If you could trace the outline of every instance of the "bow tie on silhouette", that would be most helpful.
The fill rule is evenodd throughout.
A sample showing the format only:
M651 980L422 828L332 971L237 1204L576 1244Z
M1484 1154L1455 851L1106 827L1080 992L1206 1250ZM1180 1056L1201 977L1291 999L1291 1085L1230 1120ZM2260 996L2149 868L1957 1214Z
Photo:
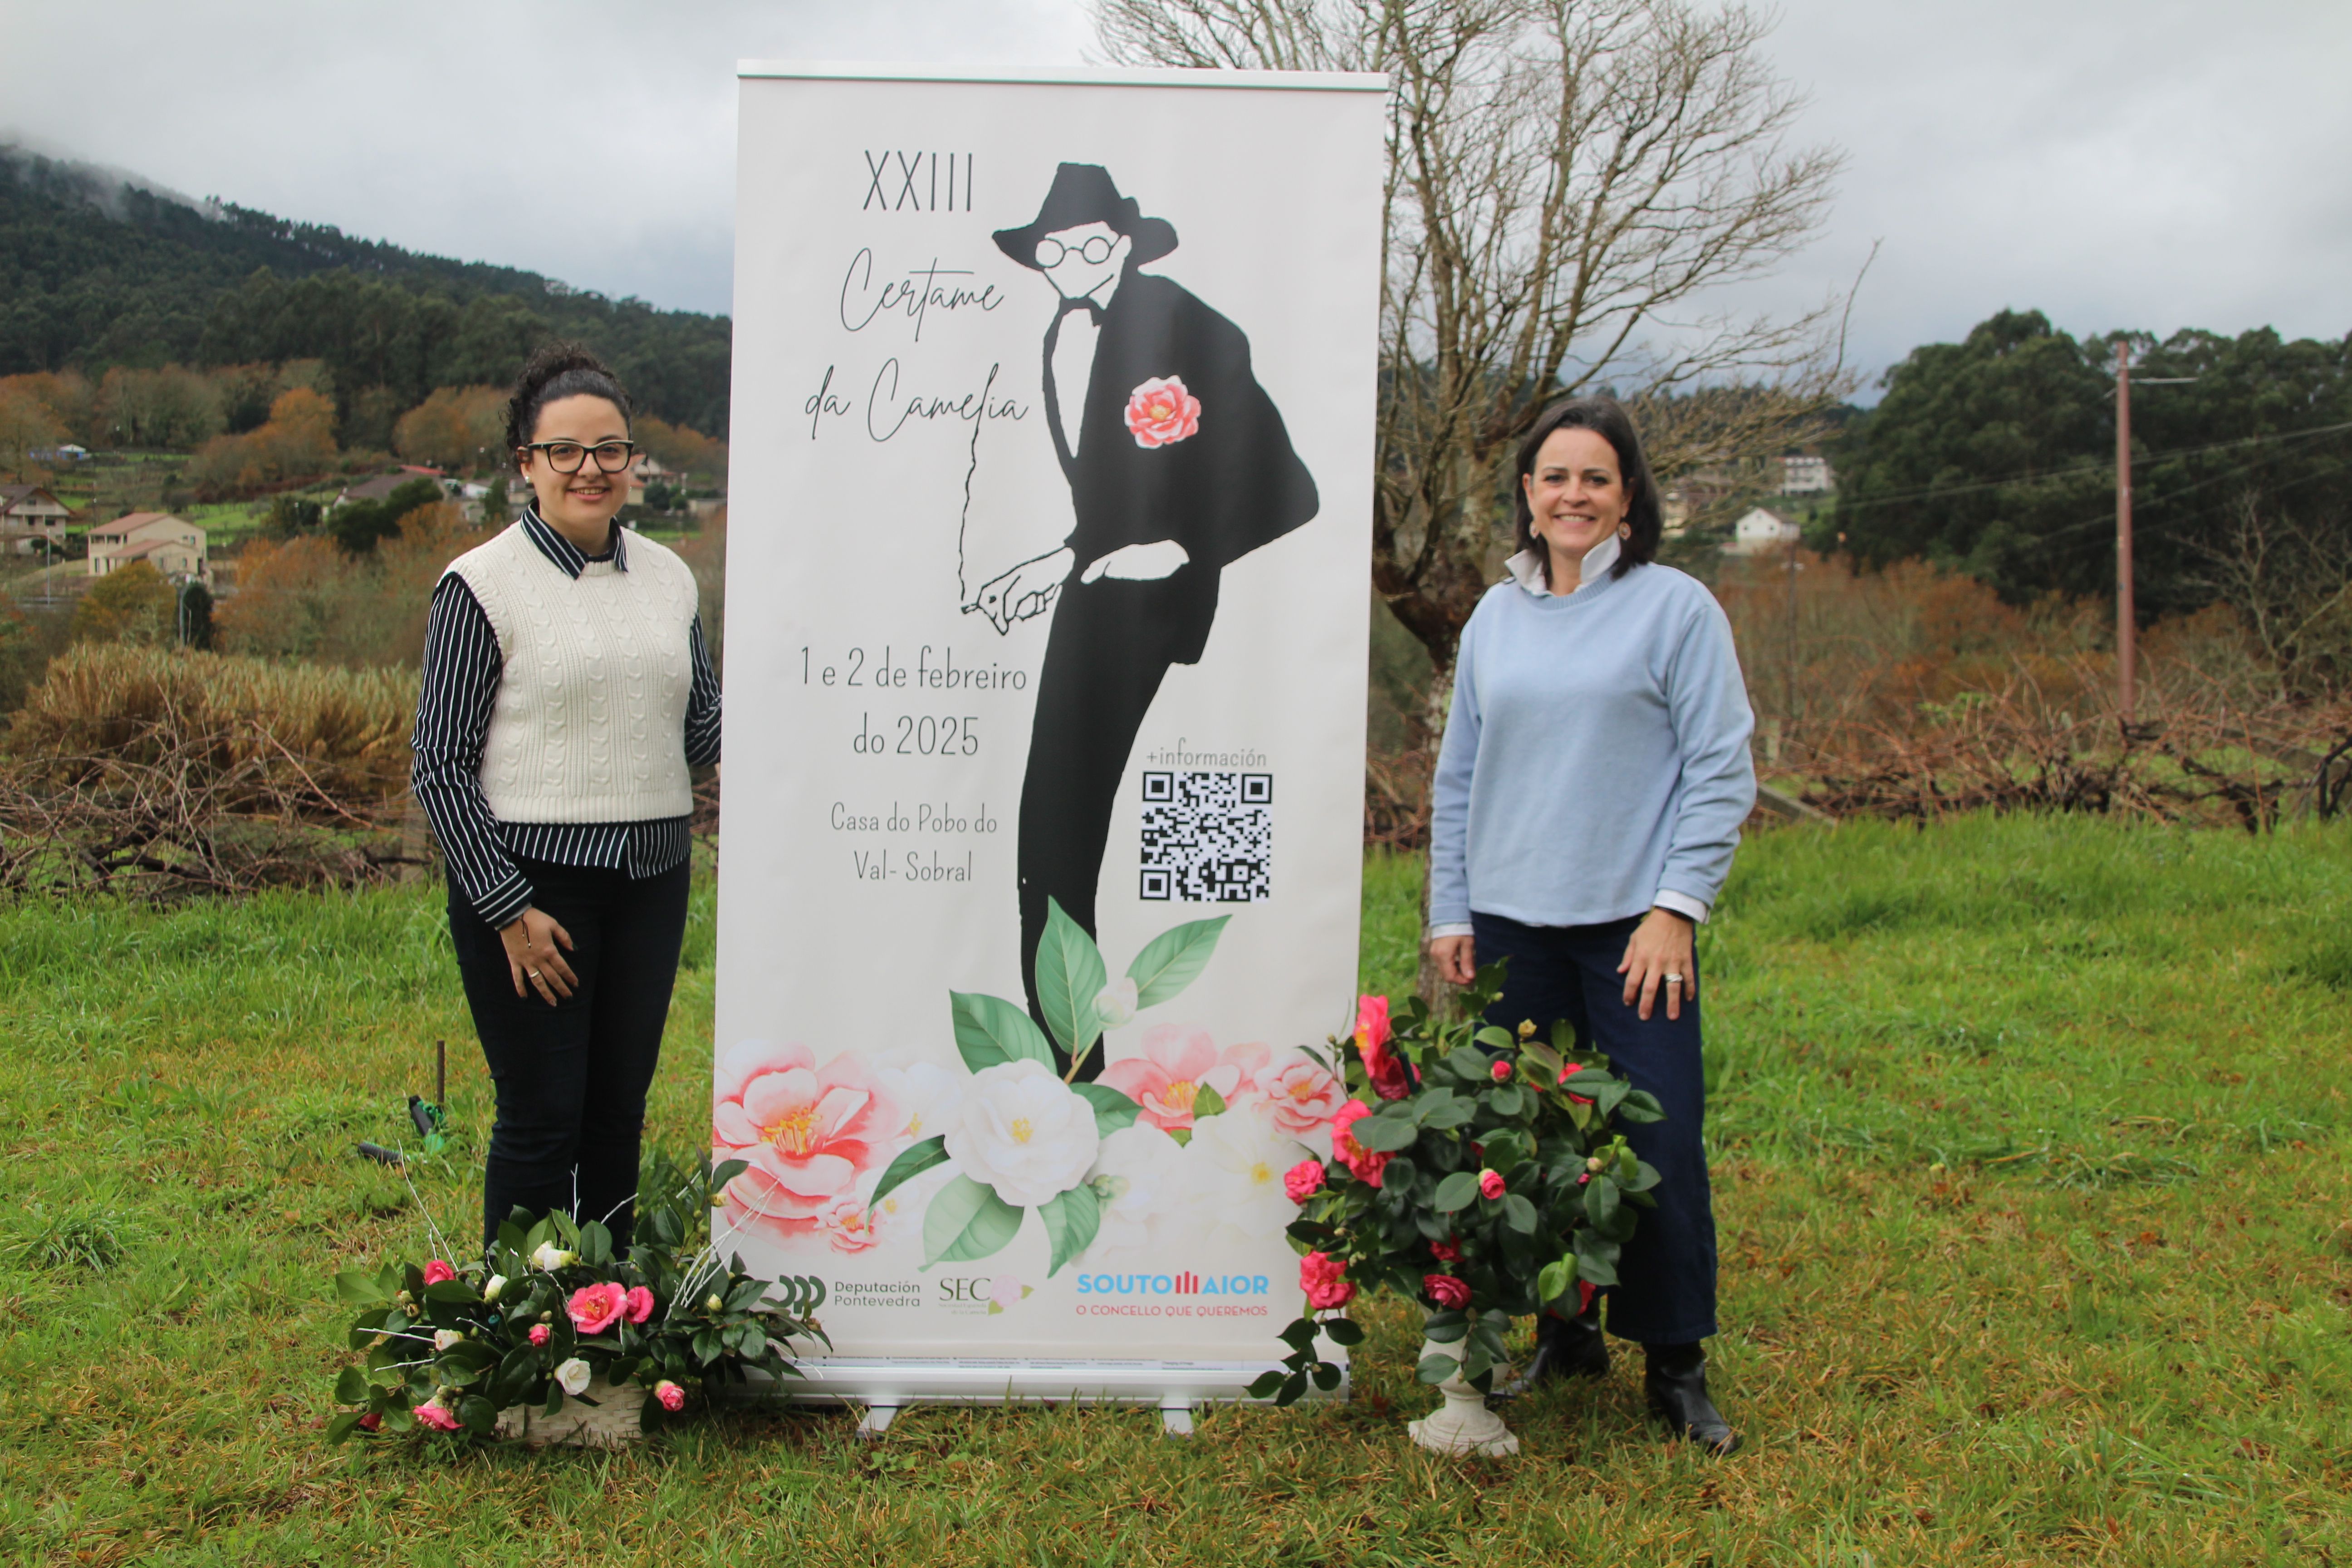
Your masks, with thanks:
M1105 308L1089 295L1075 298L1065 298L1062 301L1054 325L1057 331L1065 317L1078 310L1084 310L1089 314L1095 325L1099 328L1104 319Z

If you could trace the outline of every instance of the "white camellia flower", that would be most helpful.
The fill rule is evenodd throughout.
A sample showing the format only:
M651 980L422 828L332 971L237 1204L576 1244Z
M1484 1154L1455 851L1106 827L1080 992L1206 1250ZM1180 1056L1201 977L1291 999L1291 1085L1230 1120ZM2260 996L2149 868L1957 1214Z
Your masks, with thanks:
M1130 975L1124 975L1109 983L1093 998L1093 1006L1105 1030L1118 1027L1132 1020L1138 1009L1139 994L1138 982Z
M592 1369L584 1360L575 1357L565 1361L557 1367L553 1374L558 1384L568 1395L580 1395L587 1387L592 1378Z
M1102 1138L1097 1158L1087 1179L1100 1199L1100 1226L1087 1256L1147 1250L1152 1244L1154 1221L1183 1200L1181 1150L1168 1132L1141 1121Z
M891 1138L917 1142L941 1134L952 1122L969 1080L965 1075L930 1061L916 1061L902 1067L880 1067L874 1074L885 1095L898 1110L899 1124L891 1129Z
M483 1287L483 1299L486 1303L496 1303L507 1281L504 1275L492 1275Z
M436 1331L434 1338L435 1347L437 1352L445 1352L462 1342L465 1337L461 1332L452 1330L443 1329Z
M1099 1145L1092 1106L1041 1062L1023 1059L989 1068L973 1076L961 1116L945 1133L945 1150L967 1176L993 1188L1001 1201L1018 1207L1034 1207L1080 1184L1096 1158Z
M552 1271L577 1261L577 1255L561 1248L550 1240L541 1244L531 1255L531 1261L534 1267L544 1271Z
M1297 1207L1288 1198L1283 1179L1286 1171L1307 1155L1301 1144L1279 1132L1266 1117L1247 1110L1211 1116L1197 1122L1185 1155L1192 1170L1194 1186L1219 1231L1230 1229L1253 1241L1279 1235L1297 1215Z

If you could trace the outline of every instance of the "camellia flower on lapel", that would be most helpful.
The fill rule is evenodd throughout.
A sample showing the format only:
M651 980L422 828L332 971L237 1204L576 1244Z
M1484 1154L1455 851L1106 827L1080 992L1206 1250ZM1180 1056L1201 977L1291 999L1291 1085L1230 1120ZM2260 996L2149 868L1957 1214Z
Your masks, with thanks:
M1126 425L1140 447L1157 448L1187 439L1198 432L1202 408L1200 401L1190 394L1180 376L1150 378L1136 387L1130 395L1126 412Z
M785 1237L813 1231L827 1207L854 1193L857 1181L879 1158L878 1143L899 1130L897 1110L856 1061L845 1053L819 1067L807 1046L746 1041L730 1049L721 1062L713 1112L713 1162L741 1158L749 1163L724 1189L729 1207L752 1227Z

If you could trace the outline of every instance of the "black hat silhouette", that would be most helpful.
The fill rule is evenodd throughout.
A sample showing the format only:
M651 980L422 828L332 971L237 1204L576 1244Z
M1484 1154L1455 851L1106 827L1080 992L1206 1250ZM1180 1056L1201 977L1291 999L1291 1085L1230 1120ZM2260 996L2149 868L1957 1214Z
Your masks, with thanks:
M1133 241L1131 262L1139 265L1170 254L1178 244L1175 229L1162 218L1140 216L1137 200L1121 196L1107 170L1099 165L1062 163L1036 218L1024 227L995 231L992 237L1003 253L1019 264L1038 270L1035 253L1038 241L1048 234L1099 221Z

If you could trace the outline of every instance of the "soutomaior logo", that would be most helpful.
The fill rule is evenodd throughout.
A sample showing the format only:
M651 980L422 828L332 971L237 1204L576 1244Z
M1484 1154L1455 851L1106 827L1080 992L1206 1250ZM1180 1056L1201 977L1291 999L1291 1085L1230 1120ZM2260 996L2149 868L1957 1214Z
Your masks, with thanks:
M1269 1292L1269 1278L1263 1275L1213 1275L1205 1278L1190 1270L1170 1274L1090 1274L1077 1277L1077 1293L1082 1296L1263 1296Z

